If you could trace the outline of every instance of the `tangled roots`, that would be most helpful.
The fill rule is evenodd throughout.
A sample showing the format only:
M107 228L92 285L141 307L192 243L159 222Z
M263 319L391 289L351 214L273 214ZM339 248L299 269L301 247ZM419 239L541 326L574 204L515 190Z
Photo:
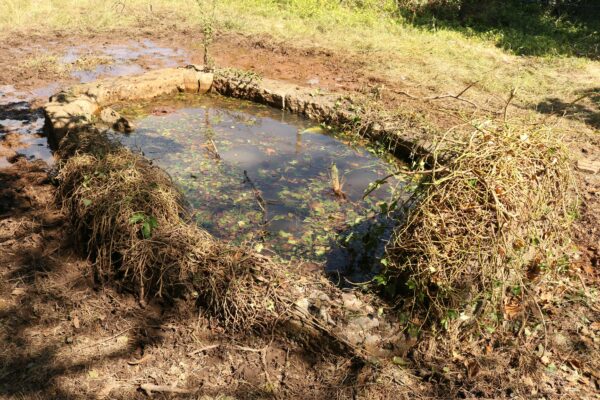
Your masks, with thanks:
M566 247L573 208L572 181L567 153L554 133L549 130L516 130L503 124L495 125L488 121L460 140L439 140L436 147L444 149L433 153L431 172L424 175L417 193L417 207L412 209L406 224L396 229L393 240L388 247L388 257L392 264L389 272L396 276L412 290L417 301L422 300L429 316L447 321L458 317L460 312L467 316L482 312L486 304L507 318L516 310L527 302L527 294L541 272L561 264L560 250Z

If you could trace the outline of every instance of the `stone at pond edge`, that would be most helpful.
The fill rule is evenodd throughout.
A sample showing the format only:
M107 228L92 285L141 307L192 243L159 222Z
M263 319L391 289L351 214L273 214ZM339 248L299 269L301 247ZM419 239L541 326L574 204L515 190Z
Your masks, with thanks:
M214 76L212 73L201 73L198 80L199 86L199 92L202 93L207 93L212 87Z
M577 169L583 172L594 174L600 172L600 161L593 161L584 159L580 159L577 163Z
M127 119L122 116L110 107L106 107L101 110L99 117L101 121L112 128L116 131L125 133L129 133L133 131L133 126Z
M197 72L193 73L190 72L184 76L184 91L190 93L199 93L203 94L208 92L211 88L213 83L214 77L212 73Z
M81 96L65 101L61 99L46 104L44 108L46 119L46 125L51 128L52 138L57 144L68 131L76 131L85 127L92 123L92 116L99 108L97 102L93 99L86 96Z

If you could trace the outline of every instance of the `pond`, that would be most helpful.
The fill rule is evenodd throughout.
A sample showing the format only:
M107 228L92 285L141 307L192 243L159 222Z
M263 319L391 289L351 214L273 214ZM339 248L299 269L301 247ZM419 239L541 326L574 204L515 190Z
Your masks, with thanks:
M340 233L376 214L381 202L387 202L403 188L397 180L384 185L363 199L364 193L370 183L396 170L399 162L385 152L371 147L354 136L345 136L296 115L253 103L210 95L202 96L179 95L176 99L153 99L151 103L114 107L134 121L135 129L130 135L117 135L123 144L142 153L170 174L183 191L193 210L196 222L217 237L237 243L248 242L259 251L271 253L288 260L300 259L318 262L326 260ZM341 188L337 193L333 190L336 170Z

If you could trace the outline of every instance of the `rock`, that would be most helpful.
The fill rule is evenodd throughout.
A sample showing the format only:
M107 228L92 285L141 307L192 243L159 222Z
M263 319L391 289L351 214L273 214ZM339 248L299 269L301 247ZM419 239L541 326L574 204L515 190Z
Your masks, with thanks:
M376 335L370 334L371 335L367 335L364 341L364 343L365 347L369 350L371 350L375 348L379 345L382 340L381 336L380 335Z
M304 313L309 314L309 309L310 303L308 299L306 298L301 298L295 302L295 304L298 308L304 312Z
M199 86L199 93L207 93L212 87L214 76L212 73L201 73L198 80Z
M359 328L363 330L364 331L368 331L375 328L379 327L379 320L376 318L372 318L368 316L360 316L362 317L355 318L351 320L349 326Z
M581 159L577 161L577 169L583 172L594 174L597 174L600 170L600 161L595 161L583 159Z
M101 121L112 128L116 131L125 133L129 133L133 131L133 126L127 119L123 117L116 111L109 107L106 107L101 110L99 117Z
M57 144L64 136L69 131L76 131L92 124L92 115L96 113L99 107L97 102L93 98L83 95L71 98L64 94L59 98L46 104L44 107L46 122L45 126L48 132L51 141Z
M350 311L356 312L360 312L363 308L363 304L354 294L350 293L343 293L341 297L342 297L342 300L344 308Z
M110 107L106 107L101 110L99 117L102 122L106 124L111 126L116 123L121 116L121 115Z
M365 338L361 333L354 331L348 330L344 332L344 335L346 339L347 340L354 345L361 345L363 342Z

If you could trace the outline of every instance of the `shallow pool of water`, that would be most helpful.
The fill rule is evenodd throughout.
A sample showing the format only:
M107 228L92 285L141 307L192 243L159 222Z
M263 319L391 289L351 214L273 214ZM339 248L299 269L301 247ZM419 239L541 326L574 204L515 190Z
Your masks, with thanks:
M373 214L379 202L387 201L402 186L396 182L382 186L364 200L362 195L370 183L396 169L398 161L388 156L383 158L360 141L333 134L301 117L257 104L215 96L183 97L177 101L165 100L120 109L127 116L137 115L135 131L129 135L117 136L126 146L139 151L169 172L182 189L193 208L197 223L218 237L237 242L250 241L259 251L272 252L287 259L325 260L339 232ZM332 188L332 165L338 170L345 198L337 197Z

